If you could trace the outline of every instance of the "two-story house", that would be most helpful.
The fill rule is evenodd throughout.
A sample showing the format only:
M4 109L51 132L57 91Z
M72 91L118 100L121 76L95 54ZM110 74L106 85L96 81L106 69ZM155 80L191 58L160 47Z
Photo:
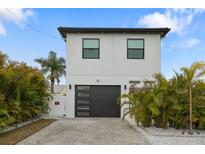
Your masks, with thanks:
M67 73L66 77L67 83L67 90L64 114L69 117L118 117L122 116L120 107L117 100L121 94L128 93L130 85L134 83L143 83L144 80L153 80L152 75L160 72L160 61L161 39L171 30L168 28L82 28L60 27L58 29L61 35L64 39L67 45Z

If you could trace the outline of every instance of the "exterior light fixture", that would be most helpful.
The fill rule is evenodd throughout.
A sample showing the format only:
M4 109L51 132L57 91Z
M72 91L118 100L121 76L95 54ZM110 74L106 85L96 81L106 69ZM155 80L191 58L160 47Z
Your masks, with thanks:
M124 90L128 89L127 88L126 84L125 86L124 84Z
M69 86L70 91L72 87L70 83Z

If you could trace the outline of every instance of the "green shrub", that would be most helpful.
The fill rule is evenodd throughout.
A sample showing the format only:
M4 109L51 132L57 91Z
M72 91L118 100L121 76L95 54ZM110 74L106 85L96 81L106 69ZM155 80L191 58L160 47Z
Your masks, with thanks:
M154 84L145 84L148 82L146 81L143 87L130 91L130 93L122 95L121 99L122 98L126 98L126 101L122 99L122 106L125 106L125 104L129 104L129 108L126 109L125 115L129 113L134 118L138 125L142 124L140 125L147 127L154 125L157 127L162 128L172 127L177 128L190 128L190 93L189 89L190 85L190 81L184 73L176 73L175 71L175 75L168 81L162 74L157 74L153 75L155 82ZM192 104L193 102L192 111L192 120L193 128L198 129L205 129L205 81L196 76L192 82ZM195 69L196 72L200 72L199 75L201 75L205 72L204 69L205 64L201 63L194 63L190 69L192 71L192 75L194 75L193 70ZM199 65L200 67L196 66ZM186 69L189 70L189 68Z
M27 66L26 64L22 63L7 61L6 57L0 52L0 90L0 127L4 127L16 123L37 117L43 113L47 112L48 108L48 99L50 95L48 91L48 84L40 70Z

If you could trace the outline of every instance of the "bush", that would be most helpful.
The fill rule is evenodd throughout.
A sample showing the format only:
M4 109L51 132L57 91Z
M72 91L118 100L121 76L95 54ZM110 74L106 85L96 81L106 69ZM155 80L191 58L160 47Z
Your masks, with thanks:
M0 127L4 127L16 123L28 120L39 116L43 113L47 112L48 108L48 99L50 95L48 91L48 84L43 75L39 70L25 65L27 64L8 61L6 56L0 52L0 109Z
M122 106L125 106L126 103L130 106L125 110L123 118L128 114L135 119L138 125L140 124L146 127L155 126L161 128L173 127L176 128L189 128L190 105L190 101L189 89L190 83L186 77L183 73L176 73L169 81L161 74L157 74L153 75L156 83L149 85L145 83L143 87L132 90L129 94L125 94L120 97L122 98L127 98L122 100ZM192 112L192 120L193 128L198 129L205 129L205 84L204 80L199 79L195 79L192 83L192 99L193 103Z

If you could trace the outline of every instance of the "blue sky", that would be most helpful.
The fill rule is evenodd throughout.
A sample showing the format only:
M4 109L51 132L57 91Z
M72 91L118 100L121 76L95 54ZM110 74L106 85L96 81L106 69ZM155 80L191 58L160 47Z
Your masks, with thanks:
M57 27L61 26L82 27L157 27L169 27L172 29L165 39L162 40L161 61L161 71L168 78L172 76L174 70L178 71L180 67L190 65L195 61L205 61L205 9L9 9L19 17L17 18L5 9L0 9L0 50L9 55L12 60L23 61L30 65L40 67L33 60L38 57L47 57L49 51L52 50L57 52L58 56L66 57L66 47L65 42L60 39L53 39L43 35L35 31L25 24L26 22L43 32L56 37L60 38L60 35L57 30Z

